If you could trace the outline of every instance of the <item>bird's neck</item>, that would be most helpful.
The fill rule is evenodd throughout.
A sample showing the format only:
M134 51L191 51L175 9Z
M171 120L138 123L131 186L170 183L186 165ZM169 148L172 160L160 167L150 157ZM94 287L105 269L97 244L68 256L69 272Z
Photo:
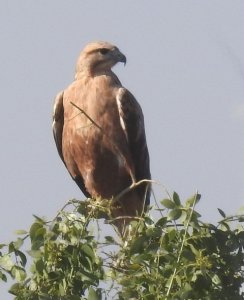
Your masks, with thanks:
M77 71L76 70L75 76L75 80L79 80L83 78L93 78L95 77L104 75L113 77L116 76L112 71L111 69L105 70L94 69L84 68L84 69Z

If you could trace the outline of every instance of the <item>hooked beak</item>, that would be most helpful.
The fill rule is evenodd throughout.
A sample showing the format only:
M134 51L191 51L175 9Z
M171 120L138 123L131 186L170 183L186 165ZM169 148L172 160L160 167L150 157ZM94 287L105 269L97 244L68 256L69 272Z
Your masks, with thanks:
M126 57L124 54L120 53L121 55L120 56L120 60L119 61L125 64L124 65L125 67L126 64L126 60L127 62Z
M118 62L120 62L124 63L125 66L126 64L126 60L127 62L126 57L126 56L118 50L116 52L116 58Z

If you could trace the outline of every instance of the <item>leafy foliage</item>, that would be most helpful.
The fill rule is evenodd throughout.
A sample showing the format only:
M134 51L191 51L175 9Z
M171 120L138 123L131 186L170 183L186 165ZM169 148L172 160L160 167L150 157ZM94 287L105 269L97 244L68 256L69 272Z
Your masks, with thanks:
M200 199L200 194L195 195L182 204L178 194L174 192L172 196L162 200L161 206L156 209L151 209L147 215L131 222L126 235L122 238L114 231L112 225L106 225L106 234L111 231L111 235L104 235L100 230L98 219L102 217L108 209L108 202L97 202L93 200L82 202L75 200L71 200L50 223L36 216L28 232L23 230L16 231L18 238L8 244L0 244L0 280L6 282L10 275L15 281L9 292L14 295L16 300L24 299L29 300L53 299L82 300L117 299L121 300L132 299L143 299L147 300L162 299L244 299L242 285L244 281L244 232L242 224L244 220L244 215L228 216L219 208L221 219L216 225L203 222L200 218L200 214L195 210L195 206ZM23 249L25 240L30 242L30 250L26 253ZM149 216L156 211L160 215L156 218ZM30 261L27 265L27 254Z

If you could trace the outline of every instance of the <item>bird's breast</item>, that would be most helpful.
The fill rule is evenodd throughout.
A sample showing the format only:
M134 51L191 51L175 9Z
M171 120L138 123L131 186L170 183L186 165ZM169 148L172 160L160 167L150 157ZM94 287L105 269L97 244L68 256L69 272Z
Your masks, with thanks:
M108 93L105 88L98 89L96 84L88 93L84 90L71 89L70 93L66 94L65 113L65 125L63 131L63 152L67 167L74 178L77 175L81 176L84 180L87 191L93 196L111 197L119 192L130 184L130 178L125 166L128 154L128 149L127 141L122 128L116 100L116 98L113 93ZM71 99L75 106L72 105L68 99Z

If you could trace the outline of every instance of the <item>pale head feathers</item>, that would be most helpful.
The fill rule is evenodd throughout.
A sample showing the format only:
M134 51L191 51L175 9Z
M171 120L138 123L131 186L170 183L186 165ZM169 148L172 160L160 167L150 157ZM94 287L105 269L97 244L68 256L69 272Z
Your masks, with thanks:
M116 63L121 62L126 63L126 58L124 54L120 52L120 50L114 45L104 41L98 41L96 42L92 42L86 45L82 52L80 54L77 62L76 69L76 79L85 74L87 76L94 76L105 73L108 73L111 69Z

